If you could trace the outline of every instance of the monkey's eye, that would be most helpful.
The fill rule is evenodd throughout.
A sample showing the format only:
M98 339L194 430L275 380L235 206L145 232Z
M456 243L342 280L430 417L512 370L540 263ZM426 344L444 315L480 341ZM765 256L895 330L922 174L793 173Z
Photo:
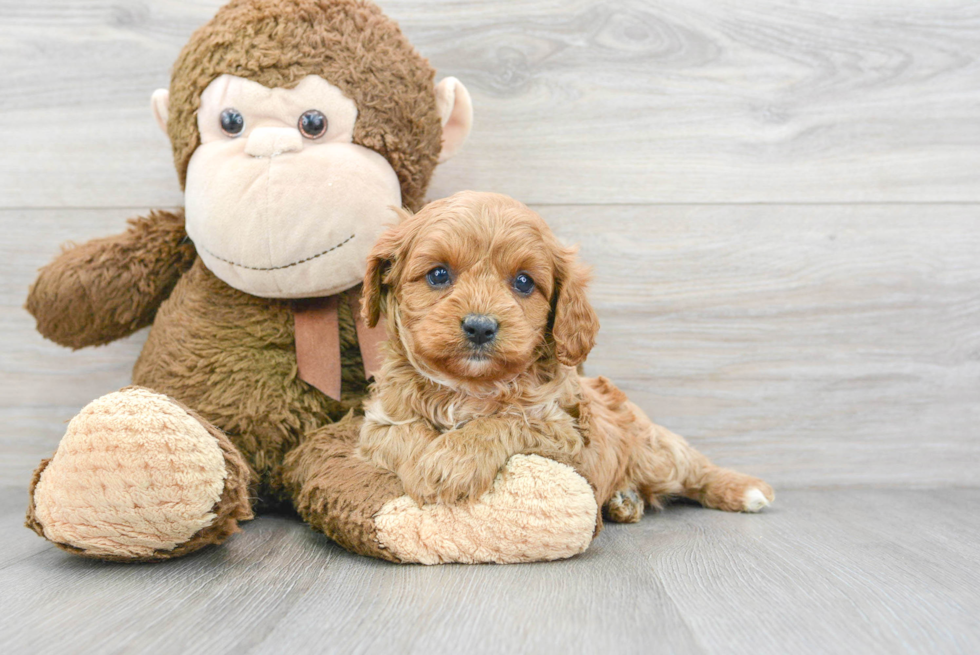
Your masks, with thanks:
M514 279L513 284L513 288L519 293L526 296L531 294L535 288L535 284L532 278L527 273L519 273Z
M220 122L222 131L227 135L231 137L237 137L242 133L245 123L244 118L238 110L233 108L228 108L223 110L220 116Z
M430 287L438 289L439 288L444 288L450 284L450 274L446 267L442 266L438 266L427 272L426 279Z
M326 116L318 110L309 110L302 114L299 120L298 127L303 136L309 139L316 139L322 136L326 131L328 122Z

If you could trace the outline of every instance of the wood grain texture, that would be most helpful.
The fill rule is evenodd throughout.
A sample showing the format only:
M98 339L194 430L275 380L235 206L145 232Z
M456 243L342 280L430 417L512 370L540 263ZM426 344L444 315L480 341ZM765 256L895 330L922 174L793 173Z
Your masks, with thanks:
M975 463L980 457L980 240L974 206L841 206L545 207L542 214L569 239L583 242L583 257L596 266L596 281L592 292L602 323L597 347L585 369L611 377L657 421L685 435L719 462L775 479L781 485L841 484L938 485L980 483Z
M496 190L535 203L980 201L980 5L969 0L894 0L888 3L841 0L802 4L789 0L724 1L687 0L599 2L595 0L541 0L526 2L385 0L380 3L442 74L459 76L472 90L477 114L474 134L461 155L438 172L433 198L464 188ZM167 142L151 118L148 99L153 89L167 85L170 65L191 31L210 17L221 1L0 0L0 144L0 207L172 206L181 202Z
M567 652L736 654L831 653L971 653L980 648L979 587L980 489L943 491L796 491L782 494L772 511L756 516L724 514L681 504L632 526L609 526L585 555L559 563L505 566L398 566L350 555L291 518L261 516L227 544L192 557L156 565L112 565L82 560L60 552L19 526L19 512L0 511L0 553L20 549L0 562L0 633L7 652L289 653L563 653Z
M795 206L548 206L538 208L566 241L582 243L582 258L594 266L596 277L591 294L602 323L598 345L586 366L588 373L609 376L657 421L683 434L718 462L763 476L781 488L836 485L977 486L980 445L980 237L973 205ZM89 400L125 385L145 335L140 334L108 347L71 352L41 339L21 304L35 270L51 258L60 240L119 232L131 210L0 210L0 224L6 225L5 257L0 260L0 321L8 347L0 349L0 412L5 424L0 441L9 455L0 466L6 481L26 480L38 459L53 451L68 419Z

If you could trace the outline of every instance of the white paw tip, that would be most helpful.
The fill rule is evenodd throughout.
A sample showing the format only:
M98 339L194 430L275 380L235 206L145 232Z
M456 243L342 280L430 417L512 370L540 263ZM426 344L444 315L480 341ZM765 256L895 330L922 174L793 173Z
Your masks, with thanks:
M756 488L751 488L745 493L744 500L744 511L749 512L758 512L769 505L770 502L762 491Z

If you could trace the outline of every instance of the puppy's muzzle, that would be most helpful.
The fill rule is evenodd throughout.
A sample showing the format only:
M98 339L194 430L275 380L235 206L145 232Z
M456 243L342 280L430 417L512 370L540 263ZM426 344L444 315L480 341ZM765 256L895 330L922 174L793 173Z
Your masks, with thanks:
M493 342L496 338L498 331L499 325L498 321L489 316L480 314L468 314L461 323L462 330L467 340L475 346L481 346Z

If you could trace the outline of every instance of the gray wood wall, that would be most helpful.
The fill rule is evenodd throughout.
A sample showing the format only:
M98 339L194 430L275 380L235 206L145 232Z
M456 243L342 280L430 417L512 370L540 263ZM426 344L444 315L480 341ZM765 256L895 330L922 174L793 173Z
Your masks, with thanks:
M587 369L611 376L658 421L682 433L719 462L764 475L781 488L842 485L976 486L980 442L980 4L971 0L843 0L483 1L382 0L381 4L441 73L462 78L474 96L477 123L464 152L438 172L431 198L468 188L506 192L536 207L597 268L593 294L604 329ZM0 482L24 485L35 462L54 449L67 421L88 400L126 384L144 335L102 348L72 353L40 339L21 304L35 271L55 254L60 243L120 231L125 218L149 208L182 204L167 142L150 116L149 94L168 83L169 67L189 33L212 14L220 0L0 0L0 453Z

